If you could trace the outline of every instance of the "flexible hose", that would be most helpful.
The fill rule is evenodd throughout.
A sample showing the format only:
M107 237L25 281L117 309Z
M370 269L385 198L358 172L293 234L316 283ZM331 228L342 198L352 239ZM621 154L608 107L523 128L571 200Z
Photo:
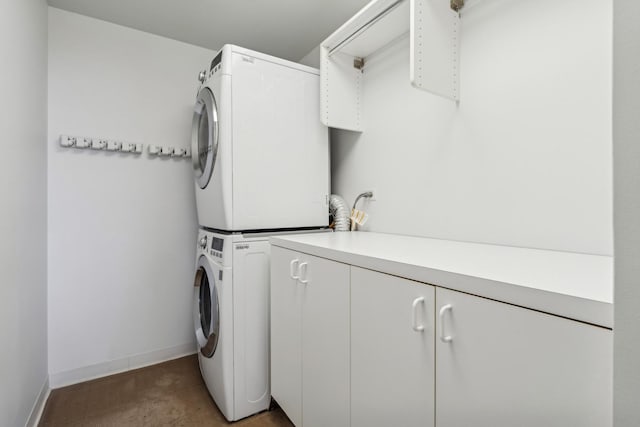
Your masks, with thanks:
M369 191L362 193L357 196L354 202L352 210L355 212L358 201L362 198L370 198L373 196L373 192ZM351 224L350 232L351 231L356 231L358 223L354 221Z
M358 202L361 198L370 198L373 196L373 192L370 191L359 194L354 201L353 208L351 209L355 210Z
M348 206L346 202L342 197L338 195L332 194L329 200L329 210L334 219L334 231L350 231L350 212Z

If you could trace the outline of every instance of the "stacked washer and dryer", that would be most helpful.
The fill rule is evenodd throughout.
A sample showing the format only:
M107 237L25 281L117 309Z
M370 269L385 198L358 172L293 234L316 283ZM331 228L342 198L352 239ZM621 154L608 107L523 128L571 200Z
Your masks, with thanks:
M231 422L267 409L270 403L269 358L269 235L295 230L302 232L326 228L328 224L329 168L328 130L319 121L319 73L316 69L231 45L225 45L212 61L208 70L201 71L192 129L192 150L199 229L194 288L194 321L200 369L208 390L224 416Z

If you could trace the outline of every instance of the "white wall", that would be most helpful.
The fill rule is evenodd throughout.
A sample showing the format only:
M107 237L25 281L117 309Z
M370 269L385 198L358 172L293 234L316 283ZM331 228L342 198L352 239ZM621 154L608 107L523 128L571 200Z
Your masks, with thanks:
M636 426L640 424L640 407L637 400L640 395L640 302L640 188L640 81L638 77L640 73L640 28L636 20L640 14L640 4L635 0L615 0L614 5L614 87L613 110L614 172L615 281L614 346L614 418L616 427Z
M0 52L2 59L0 70L0 129L2 153L0 157L0 381L0 426L25 426L42 391L46 392L47 362L46 246L47 242L46 217L46 183L47 165L46 161L47 93L47 6L45 0L27 0L15 1L1 0L0 5Z
M191 160L154 158L145 153L140 156L60 148L57 138L61 134L82 135L181 147L189 147L191 115L197 88L197 75L215 55L212 51L56 9L49 8L49 128L48 132L49 168L49 365L53 387L195 351L191 315L192 282L197 226Z
M332 191L342 195L350 204L360 192L376 188L378 200L362 205L370 214L367 230L449 239L612 255L611 84L612 2L605 0L482 0L463 10L461 45L460 105L412 88L409 83L409 58L408 39L369 59L363 81L364 133L332 132Z
M320 46L318 46L315 48L302 58L299 62L302 64L313 67L318 68L320 68Z

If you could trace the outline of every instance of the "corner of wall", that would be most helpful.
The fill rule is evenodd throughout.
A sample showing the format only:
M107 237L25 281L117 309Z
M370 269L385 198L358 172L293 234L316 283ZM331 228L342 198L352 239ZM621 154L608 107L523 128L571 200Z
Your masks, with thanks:
M30 415L25 425L27 427L35 427L39 425L42 416L49 396L51 391L49 384L49 378L47 377L41 389L35 402Z
M301 64L316 68L320 68L320 46L318 45L297 62L301 63Z

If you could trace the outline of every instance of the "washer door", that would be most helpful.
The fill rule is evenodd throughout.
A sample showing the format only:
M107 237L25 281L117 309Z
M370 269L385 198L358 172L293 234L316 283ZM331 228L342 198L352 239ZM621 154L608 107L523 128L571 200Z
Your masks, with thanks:
M218 344L220 327L219 304L218 291L215 280L215 276L210 264L204 255L199 258L196 271L194 285L194 320L195 332L198 345L203 356L210 358L214 355Z
M194 113L192 123L192 160L196 181L201 189L205 189L210 180L216 161L218 146L219 124L217 106L215 98L212 92L209 88L205 87L199 91L194 109Z

